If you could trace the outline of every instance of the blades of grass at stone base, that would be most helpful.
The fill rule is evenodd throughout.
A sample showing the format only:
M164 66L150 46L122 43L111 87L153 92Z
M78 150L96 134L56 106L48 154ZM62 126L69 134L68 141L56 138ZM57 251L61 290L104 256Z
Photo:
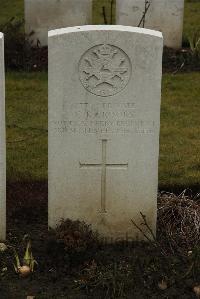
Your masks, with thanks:
M21 266L19 257L15 249L14 250L15 263L13 263L14 268L16 273L18 273L18 271Z
M29 267L31 272L35 271L34 270L34 266L39 264L37 262L34 258L32 252L31 245L31 241L28 241L25 252L23 260L23 264L21 265L20 259L18 254L14 248L14 254L15 262L13 264L14 268L16 273L19 273L19 269L24 266L28 266Z
M194 56L200 56L200 30L195 31L189 38L188 38L190 46L191 51Z
M38 264L36 260L33 257L31 246L31 241L28 241L25 253L23 260L24 264L30 267L31 272L33 272L34 268L34 265L37 264Z

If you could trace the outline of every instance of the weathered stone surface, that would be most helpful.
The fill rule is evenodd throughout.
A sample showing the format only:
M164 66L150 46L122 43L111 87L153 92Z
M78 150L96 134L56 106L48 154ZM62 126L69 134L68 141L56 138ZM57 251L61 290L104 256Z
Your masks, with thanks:
M54 227L63 218L77 219L84 220L110 240L116 240L116 238L137 237L138 233L131 223L131 218L141 224L140 211L147 216L148 222L154 232L156 227L158 159L159 149L160 105L162 52L163 44L161 32L144 29L122 26L83 26L49 31L49 226Z
M6 235L6 156L5 137L5 88L4 67L4 38L2 33L0 33L0 240L1 240L5 239Z
M48 35L48 30L62 28L71 26L75 26L91 24L92 20L92 0L25 0L25 29L27 34L34 33L30 38L35 44L39 41L42 46L47 45Z
M144 27L147 28L157 30L163 33L164 40L164 44L169 47L174 48L180 48L182 44L183 21L184 9L184 0L149 0L148 2L150 5L145 17L145 23ZM145 10L145 0L116 0L116 23L121 25L134 26L138 26ZM140 26L142 28L142 22Z

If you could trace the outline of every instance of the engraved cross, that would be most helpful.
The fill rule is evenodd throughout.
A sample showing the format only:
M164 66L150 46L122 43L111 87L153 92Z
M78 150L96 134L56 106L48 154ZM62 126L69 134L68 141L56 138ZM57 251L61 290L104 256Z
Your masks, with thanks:
M91 168L101 168L101 211L102 213L106 213L106 173L107 168L123 169L127 169L128 167L128 163L107 163L107 139L103 139L102 142L102 162L100 163L79 163L81 169L82 168L86 169Z

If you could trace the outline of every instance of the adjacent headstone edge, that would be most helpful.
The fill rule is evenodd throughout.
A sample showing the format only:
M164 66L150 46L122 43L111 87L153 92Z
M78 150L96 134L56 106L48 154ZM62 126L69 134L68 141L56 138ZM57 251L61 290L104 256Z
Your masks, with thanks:
M0 64L3 67L0 70L2 78L2 82L0 86L2 86L2 91L0 90L1 94L0 105L2 108L2 112L0 109L0 137L3 139L0 141L0 145L2 149L1 151L3 156L2 161L2 166L3 164L1 178L2 182L0 182L2 188L0 202L0 240L5 240L6 238L6 145L5 138L6 134L5 129L5 84L4 63L4 34L0 32L0 40L2 51L1 56L2 60Z

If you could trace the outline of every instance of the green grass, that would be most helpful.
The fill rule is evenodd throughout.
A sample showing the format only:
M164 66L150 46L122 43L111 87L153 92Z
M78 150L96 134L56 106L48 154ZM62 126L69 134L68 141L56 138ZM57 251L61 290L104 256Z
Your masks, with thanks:
M24 18L24 0L1 0L0 3L1 7L0 8L0 24L3 24L9 21L11 18L16 17L20 19Z
M197 185L200 179L200 117L199 118L200 104L199 98L200 90L200 73L189 73L187 74L171 75L167 74L163 76L162 98L161 121L160 153L159 174L159 185L161 189L169 189L173 190L177 188L193 187ZM7 95L6 99L7 119L7 177L9 181L24 180L42 180L47 179L47 73L8 73L6 82Z
M185 3L184 23L183 38L184 39L185 39L192 36L196 31L199 31L200 33L200 0L187 0Z
M93 24L105 24L105 22L103 12L103 7L105 7L105 13L108 25L109 24L115 24L115 0L114 3L112 10L111 9L111 6L112 0L93 0ZM110 12L112 11L112 13ZM112 15L112 18L111 16Z
M193 188L199 184L200 176L200 125L200 116L199 118L200 104L199 98L200 90L200 73L189 73L172 76L168 74L163 76L162 100L161 119L160 153L159 176L159 184L161 188L165 188L170 185L173 189L178 186L189 187Z
M6 96L7 136L7 177L9 181L24 180L39 180L47 178L47 99L47 73L34 73L30 74L20 73L7 73Z

